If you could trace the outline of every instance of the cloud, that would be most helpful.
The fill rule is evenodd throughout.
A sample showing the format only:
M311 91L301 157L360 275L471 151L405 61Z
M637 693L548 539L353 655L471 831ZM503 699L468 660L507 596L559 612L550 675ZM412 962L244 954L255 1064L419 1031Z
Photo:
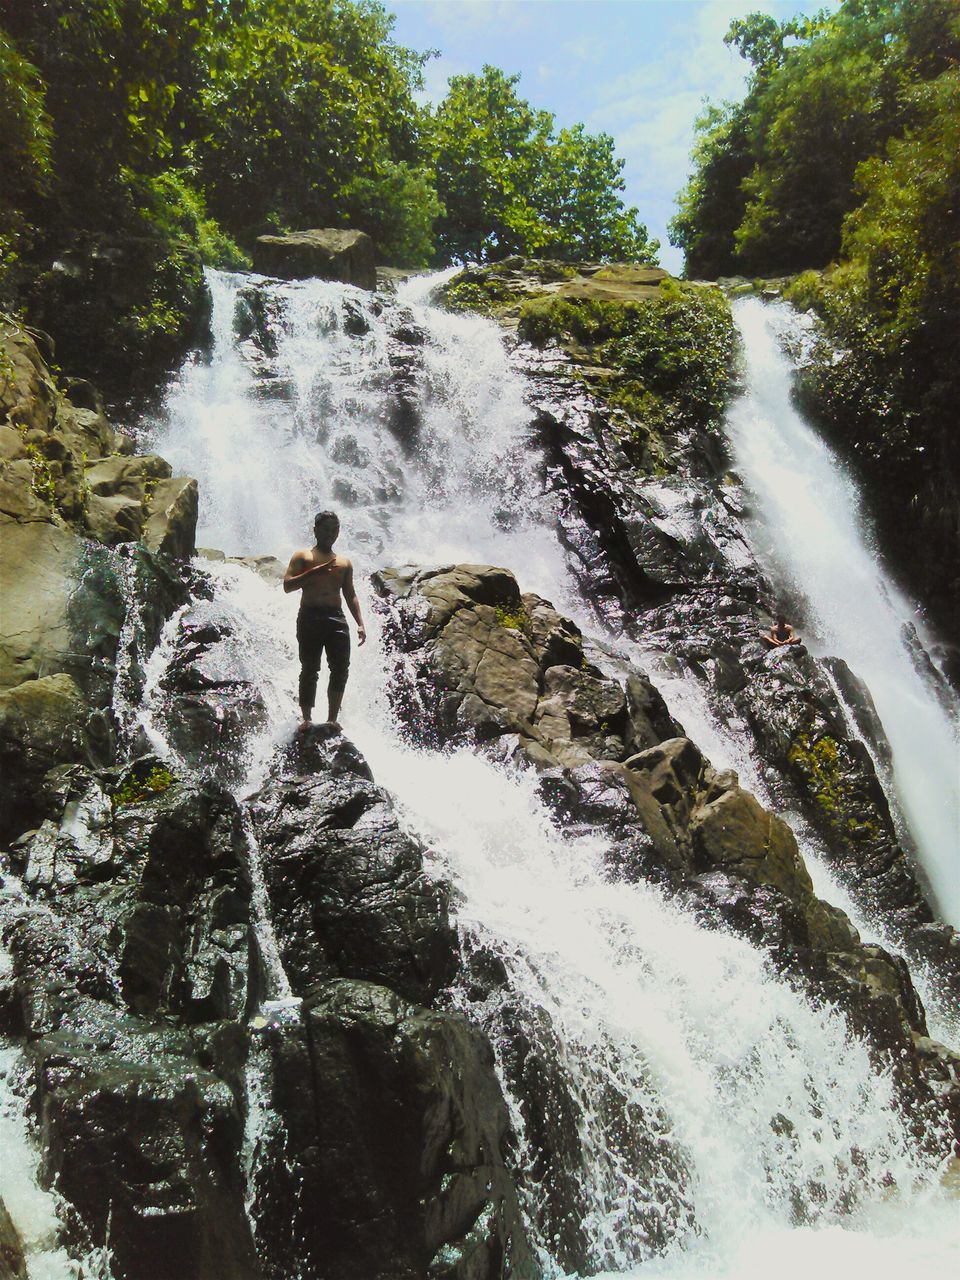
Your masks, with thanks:
M461 36L465 28L480 29L496 27L503 35L522 30L530 26L533 16L529 0L391 0L389 7L395 7L406 2L416 2L424 12L425 17L445 36Z
M614 136L617 154L625 160L626 197L660 236L672 210L675 196L689 173L689 154L694 140L693 124L706 97L714 101L742 97L748 68L736 52L722 43L731 20L745 12L744 0L706 0L702 3L671 6L674 19L682 9L685 21L672 26L660 57L610 82L598 97L597 105L586 122L591 131L605 130Z
M599 64L603 62L609 51L609 42L601 36L596 34L585 34L566 42L561 46L563 51L575 59L589 64Z

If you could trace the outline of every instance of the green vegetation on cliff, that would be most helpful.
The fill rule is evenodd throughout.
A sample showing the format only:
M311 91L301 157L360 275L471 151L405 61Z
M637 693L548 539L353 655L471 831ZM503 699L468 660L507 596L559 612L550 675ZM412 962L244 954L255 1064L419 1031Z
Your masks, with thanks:
M683 429L717 427L729 397L736 339L729 302L721 289L679 282L661 269L628 264L574 268L558 261L511 258L501 263L466 270L446 283L442 298L451 309L489 315L518 330L518 335L537 347L556 342L570 358L561 372L579 378L612 409L623 431L622 445L638 469L657 473L669 470L671 451L665 438Z
M718 423L727 402L736 339L728 302L719 290L688 286L668 278L661 283L655 296L640 298L636 301L550 295L528 299L520 306L519 333L538 345L551 339L571 348L588 370L591 365L610 372L590 381L612 407L621 409L649 433L659 434L689 427L710 428Z

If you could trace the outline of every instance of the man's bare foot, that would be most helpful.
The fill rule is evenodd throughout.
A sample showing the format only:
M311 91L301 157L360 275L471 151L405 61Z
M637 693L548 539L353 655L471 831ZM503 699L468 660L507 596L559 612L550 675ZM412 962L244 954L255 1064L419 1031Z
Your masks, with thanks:
M304 732L312 726L312 720L309 718L302 718L297 727L297 732Z
M325 727L329 729L341 729L340 723L336 720L327 720L325 723Z

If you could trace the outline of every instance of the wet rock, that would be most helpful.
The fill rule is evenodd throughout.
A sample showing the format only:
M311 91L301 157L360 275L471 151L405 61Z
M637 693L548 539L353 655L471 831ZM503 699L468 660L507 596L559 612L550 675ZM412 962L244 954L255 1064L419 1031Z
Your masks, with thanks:
M289 1274L301 1270L364 1280L379 1277L431 1275L448 1280L503 1280L538 1275L525 1238L513 1185L504 1163L509 1123L487 1043L462 1018L410 1005L388 989L361 981L334 981L320 985L304 1003L299 1022L266 1029L272 1065L271 1102L284 1123L259 1171L253 1212L259 1223L258 1235Z
M0 692L0 840L8 840L39 820L45 810L45 777L50 769L61 763L90 762L91 750L87 727L89 714L75 681L65 673L25 682L11 689Z
M0 1280L28 1280L28 1276L22 1240L1 1198L0 1200Z
M56 903L58 914L77 935L79 952L97 954L113 976L108 985L127 1008L140 1015L175 1014L188 1023L243 1017L259 992L259 972L253 945L247 846L236 801L214 786L192 787L177 783L161 765L147 760L128 770L100 775L78 768L56 771L45 783L56 799L53 816L15 847L15 856L29 894L40 904ZM56 971L41 934L54 924L38 916L35 929L21 924L15 949L15 966L21 997L29 1004L36 984L50 981L43 974ZM107 981L102 976L91 980L98 991Z
M113 1030L105 1020L98 1027L56 1032L30 1046L44 1157L44 1172L72 1206L83 1225L78 1245L110 1248L112 1267L117 1279L138 1280L147 1275L165 1280L256 1280L261 1274L243 1207L243 1189L239 1174L243 1126L239 1108L227 1084L198 1065L181 1036L142 1028L127 1018Z
M166 740L184 762L202 775L226 783L240 782L247 765L246 747L249 736L266 724L266 708L258 688L256 673L251 669L245 645L237 638L229 621L218 615L216 603L200 601L179 618L172 654L159 684L162 696L154 718L162 727Z
M331 735L320 726L298 738L277 760L272 777L250 803L284 967L296 993L304 993L315 983L337 977L360 978L385 984L406 998L426 1003L450 980L454 961L454 939L447 917L445 885L429 880L423 870L423 849L401 830L388 795L370 781L365 765L338 732Z
M257 238L253 252L254 269L262 274L288 279L303 279L313 277L344 282L372 291L376 289L376 271L373 241L364 232L334 229L316 229L296 232L281 236L265 235Z
M548 602L532 594L522 595L512 574L494 567L461 565L435 570L385 570L374 576L374 584L386 605L389 633L400 649L415 656L415 665L399 664L392 686L397 703L420 703L423 714L417 731L431 741L502 740L496 750L510 749L511 741L540 765L578 765L597 758L624 759L630 746L647 740L653 731L650 716L658 697L637 673L629 699L622 688L585 659L580 631Z

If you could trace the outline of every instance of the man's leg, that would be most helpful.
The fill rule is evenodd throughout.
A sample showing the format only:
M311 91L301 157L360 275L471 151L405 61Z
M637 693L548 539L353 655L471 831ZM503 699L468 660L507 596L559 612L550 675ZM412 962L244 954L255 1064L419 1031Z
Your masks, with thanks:
M345 619L338 620L331 630L325 646L329 671L328 694L328 721L333 724L337 723L348 675L350 655L350 638L348 625Z
M301 614L297 622L297 632L299 655L301 667L299 679L298 699L302 717L302 728L312 721L312 712L315 701L322 650L322 638L317 636L309 618Z

